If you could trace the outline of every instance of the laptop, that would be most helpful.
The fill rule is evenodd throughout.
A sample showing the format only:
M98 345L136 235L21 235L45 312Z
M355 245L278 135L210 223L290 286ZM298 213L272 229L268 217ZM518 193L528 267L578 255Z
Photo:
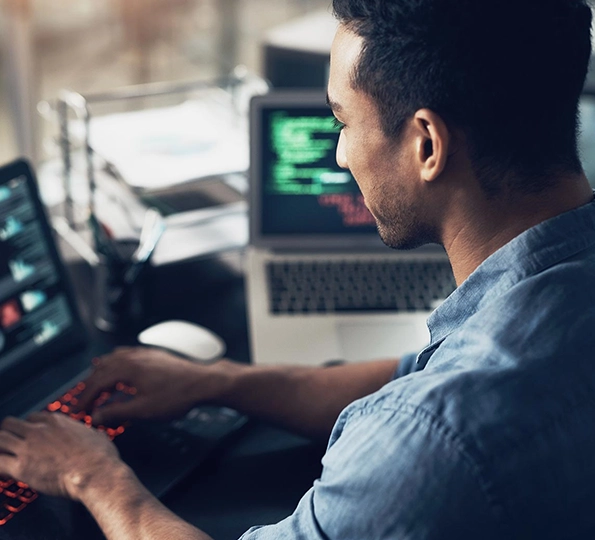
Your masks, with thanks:
M80 382L87 376L91 358L109 351L88 339L76 305L71 286L56 246L30 166L24 161L17 161L0 169L0 419L8 415L24 417L31 412L44 409L64 413L90 425L91 418L76 409L77 396L85 386ZM231 409L204 406L195 408L184 418L171 422L142 421L100 428L114 441L122 457L137 474L145 486L157 496L163 495L193 470L223 442L246 425L246 418ZM47 538L92 537L93 523L82 507L76 503L39 494L29 487L14 480L0 478L0 538ZM114 394L99 397L104 401L133 393L133 389L122 384ZM80 526L85 519L85 534L81 537Z
M406 252L391 250L380 241L375 223L351 174L336 165L335 152L339 134L322 92L299 91L272 93L252 98L250 113L250 238L247 257L247 281L252 362L267 364L319 364L335 360L355 361L398 357L404 353L421 350L429 342L426 318L455 288L454 277L444 250L435 245Z

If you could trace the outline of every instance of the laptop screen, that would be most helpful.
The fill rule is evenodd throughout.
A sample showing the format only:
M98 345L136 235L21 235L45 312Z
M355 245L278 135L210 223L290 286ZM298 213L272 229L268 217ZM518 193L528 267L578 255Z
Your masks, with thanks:
M49 229L39 202L34 184L27 166L22 162L0 170L0 380L6 371L32 359L39 363L58 341L73 329L76 316L65 286L63 276Z
M263 235L310 235L377 234L375 222L365 205L360 191L352 175L338 166L335 159L339 131L329 108L322 104L318 106L268 107L263 109L261 119L262 152L261 163L262 184L261 231Z

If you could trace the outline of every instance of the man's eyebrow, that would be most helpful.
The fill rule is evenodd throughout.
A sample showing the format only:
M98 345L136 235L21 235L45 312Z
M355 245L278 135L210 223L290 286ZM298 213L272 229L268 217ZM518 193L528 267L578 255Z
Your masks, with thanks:
M340 112L342 111L342 107L339 103L335 102L329 97L328 92L326 95L326 102L329 107L335 112Z

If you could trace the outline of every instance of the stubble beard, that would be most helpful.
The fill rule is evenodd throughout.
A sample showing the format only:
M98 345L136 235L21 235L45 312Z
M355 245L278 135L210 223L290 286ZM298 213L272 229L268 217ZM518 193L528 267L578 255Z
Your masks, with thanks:
M392 249L399 250L411 250L430 243L436 243L437 239L428 226L418 219L414 212L410 209L400 208L390 217L376 217L377 230L381 239L385 245Z

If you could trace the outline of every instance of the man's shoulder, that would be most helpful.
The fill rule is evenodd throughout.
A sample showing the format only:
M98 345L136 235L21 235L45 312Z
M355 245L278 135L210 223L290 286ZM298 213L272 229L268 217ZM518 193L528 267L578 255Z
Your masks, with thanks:
M511 370L495 368L487 369L485 365L478 367L475 361L466 363L460 357L449 369L435 368L431 365L424 370L393 380L377 392L353 403L345 412L345 421L352 420L360 416L395 413L408 416L411 420L428 421L441 426L452 433L463 437L474 430L473 423L494 424L502 421L506 411L499 405L515 393L513 388L522 385L522 375Z
M389 383L381 390L350 405L341 415L332 434L328 450L323 459L324 468L320 481L315 484L314 506L320 512L323 529L328 530L337 524L334 518L331 525L326 522L327 516L332 515L331 508L350 508L353 502L358 506L352 509L349 524L355 521L369 532L359 534L359 538L436 538L443 534L454 536L452 514L463 513L473 516L465 525L477 534L468 537L477 537L487 522L495 530L499 530L492 513L490 494L483 489L481 472L460 437L444 419L432 403L421 404L400 391L405 387L418 386L417 377L409 376ZM350 537L341 528L337 538ZM496 534L485 538L501 538Z
M530 309L538 300L544 309L567 306L571 309L580 309L591 305L595 295L595 246L556 263L524 276L514 285L501 296L501 301L517 306L522 309ZM496 299L486 295L488 299L487 305Z
M334 481L349 479L351 490L379 484L378 511L403 509L394 523L426 523L443 532L448 528L447 514L481 515L482 524L492 523L496 538L508 536L501 531L514 530L522 537L567 538L569 530L582 532L595 525L590 516L590 498L585 496L595 482L595 431L590 428L595 412L595 371L592 360L595 349L595 309L595 264L592 257L579 256L535 272L494 293L458 327L439 341L425 369L396 379L377 392L353 403L342 413L332 434L317 502L321 508L325 493L346 493L338 489ZM413 504L422 499L425 505ZM440 501L434 507L429 501Z
M595 349L595 308L595 254L588 256L577 256L522 279L502 293L488 293L465 322L449 334L430 361L434 369L449 371L456 369L518 369L522 372L547 369L564 371L569 364L557 360L572 359L573 367L585 361L589 363Z
M365 426L362 431L368 431L371 424L375 424L383 430L375 436L395 441L403 436L401 431L403 421L410 426L424 426L429 436L439 439L465 442L476 429L476 423L495 424L502 418L495 408L483 405L484 413L481 418L468 414L488 399L486 391L489 385L484 376L476 370L455 369L446 371L437 371L427 369L392 381L376 392L353 403L345 409L339 418L330 445L346 430Z
M569 322L564 336L557 336L557 325L544 322L546 328L539 332L528 329L512 336L518 343L498 339L498 335L485 330L472 337L449 336L438 348L425 369L394 380L377 392L354 403L347 408L342 419L343 423L361 416L394 414L415 423L431 425L434 436L456 440L477 463L490 463L496 455L500 465L505 465L507 459L518 464L524 459L531 462L535 437L539 435L546 444L543 449L543 460L551 458L567 444L570 449L581 440L588 441L595 453L595 437L588 434L591 419L595 414L595 369L592 362L595 345L594 332L586 332L582 324ZM582 422L564 422L570 416L581 418ZM511 332L522 325L510 323Z
M549 316L554 315L561 321L568 313L558 311L562 309L576 312L591 306L595 298L595 248L591 248L546 268L541 268L537 271L524 270L527 274L518 277L514 276L507 276L516 282L510 286L505 283L486 293L483 299L479 303L478 312L484 312L490 309L503 310L502 315L533 311L537 307ZM584 315L589 316L585 311Z
M464 492L458 493L454 478L461 477L476 483L494 515L513 526L547 530L546 524L562 524L573 518L577 523L584 521L588 511L587 499L583 496L595 482L595 466L591 457L595 451L595 434L590 426L595 415L595 386L590 375L583 372L572 378L540 378L537 371L508 368L454 369L445 372L429 369L390 382L382 390L355 403L346 410L342 431L348 447L367 443L366 463L384 456L390 446L396 455L405 453L408 466L425 468L418 480L430 484L439 479L449 479L452 497L464 499ZM403 467L397 467L397 457L392 457L398 474L403 474ZM392 467L387 467L384 474L391 475ZM587 380L582 384L577 383L581 377ZM544 512L550 517L543 519Z

